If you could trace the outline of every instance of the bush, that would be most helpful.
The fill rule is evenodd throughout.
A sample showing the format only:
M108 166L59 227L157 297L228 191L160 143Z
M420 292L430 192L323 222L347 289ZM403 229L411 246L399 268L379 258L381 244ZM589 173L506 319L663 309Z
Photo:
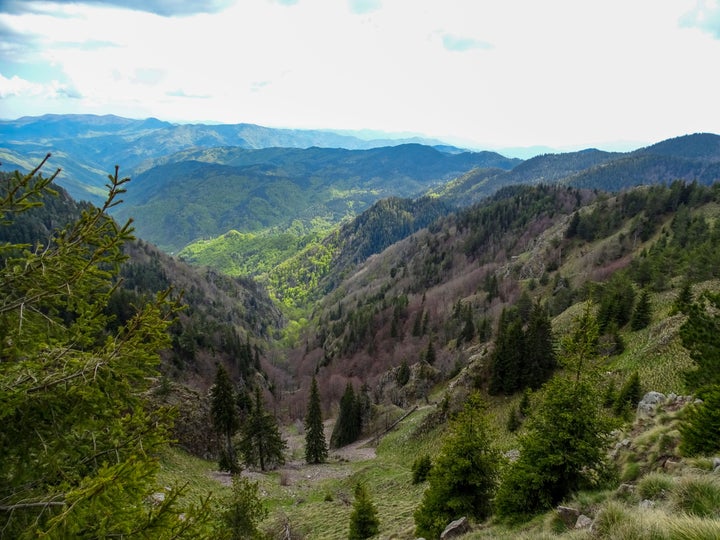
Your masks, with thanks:
M412 474L412 484L418 484L424 482L427 478L432 466L432 462L430 456L425 454L416 459L413 463L411 468Z
M680 450L683 455L688 456L713 453L720 450L720 385L712 385L704 390L699 397L703 399L702 403L690 405L687 409L684 420L680 427L681 438Z
M669 519L668 528L669 536L674 540L715 540L720 537L720 523L715 520L700 519L692 516L680 516Z
M262 536L257 525L268 516L268 510L263 506L258 493L258 484L240 476L233 476L231 496L224 503L219 522L216 527L216 537L225 540L234 540L258 538Z

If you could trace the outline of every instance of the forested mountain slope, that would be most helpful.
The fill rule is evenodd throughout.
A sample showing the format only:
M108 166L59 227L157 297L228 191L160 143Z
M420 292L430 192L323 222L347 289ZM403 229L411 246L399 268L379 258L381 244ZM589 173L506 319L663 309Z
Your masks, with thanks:
M433 185L438 185L475 167L488 165L511 167L517 162L489 152L449 154L425 146L413 144L359 151L321 148L244 150L235 148L192 152L189 156L213 161L173 161L151 168L135 178L125 197L126 204L117 211L119 218L134 217L139 235L169 251L179 250L191 241L215 237L232 230L248 233L273 228L283 231L291 228L312 231L320 224L334 225L344 218L354 216L378 200L390 196L414 197Z
M492 350L502 312L513 305L527 314L534 301L542 304L550 317L560 317L575 303L590 299L606 313L602 328L609 355L620 353L612 343L617 330L627 331L631 315L643 290L660 296L686 282L702 282L720 277L720 236L715 225L718 214L718 184L711 187L675 182L668 186L640 187L617 196L559 186L507 187L482 203L442 218L364 262L314 308L302 346L292 353L289 365L294 369L293 385L315 372L330 401L339 398L345 381L364 382L386 399L395 391L395 399L418 399L429 387L400 391L386 377L405 362L412 365L433 355L429 385L458 372L478 351ZM648 365L641 372L650 384L675 386L680 380ZM492 379L492 368L486 359L476 377L482 389ZM625 298L624 308L616 303Z

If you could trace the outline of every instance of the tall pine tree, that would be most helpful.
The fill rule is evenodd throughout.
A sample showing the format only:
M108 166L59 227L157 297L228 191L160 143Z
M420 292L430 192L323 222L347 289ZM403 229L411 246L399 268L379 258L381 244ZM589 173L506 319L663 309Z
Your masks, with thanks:
M360 436L362 425L362 420L360 407L352 385L348 382L344 393L341 399L339 413L331 436L330 445L334 448L339 448L355 441Z
M239 468L232 440L233 435L237 432L240 426L240 421L236 406L237 399L227 372L222 364L218 364L214 384L210 391L211 409L211 417L214 429L224 441L224 446L221 450L219 464L221 470L226 470L232 473L239 472Z
M464 408L451 424L450 433L443 442L441 450L428 475L429 486L423 496L421 504L414 514L417 535L429 538L437 538L449 522L462 516L470 516L481 521L490 515L492 499L499 476L501 459L500 451L493 446L490 429L485 413L485 405L479 394L475 392L466 402Z
M509 395L521 388L523 365L525 360L524 355L525 349L522 323L514 310L503 310L500 318L495 348L491 358L491 374L489 388L490 394L504 394Z
M530 311L528 325L524 335L523 366L521 388L529 387L536 390L551 377L557 366L557 361L551 323L546 309L542 307L539 303L535 303Z
M276 419L264 409L261 396L260 389L256 389L254 405L243 425L240 446L246 464L250 466L259 466L262 471L275 464L281 464L285 463L284 452L287 446L286 442L282 439Z
M316 464L325 462L328 455L328 451L324 431L320 399L317 382L315 377L313 377L311 387L307 413L305 419L305 458L307 463L312 463Z

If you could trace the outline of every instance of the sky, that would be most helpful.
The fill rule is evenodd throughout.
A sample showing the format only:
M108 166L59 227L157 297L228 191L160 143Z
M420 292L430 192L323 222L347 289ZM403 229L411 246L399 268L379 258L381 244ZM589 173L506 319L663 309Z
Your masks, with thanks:
M418 134L476 148L546 146L561 149L635 147L694 132L720 133L720 0L87 0L65 1L0 0L0 119L51 113L113 114L134 118L154 117L177 123L252 123L272 127L309 129L366 130Z

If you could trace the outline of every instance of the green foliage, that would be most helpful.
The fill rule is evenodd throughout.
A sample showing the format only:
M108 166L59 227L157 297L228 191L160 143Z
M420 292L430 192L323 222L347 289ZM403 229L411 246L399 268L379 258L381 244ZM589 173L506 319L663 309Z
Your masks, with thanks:
M360 435L362 427L362 414L359 401L355 394L352 385L348 382L340 403L339 413L331 435L330 444L331 448L339 448L355 441Z
M618 416L628 414L634 410L642 397L642 389L638 372L634 371L622 386L614 402L613 409L614 414Z
M681 439L680 450L683 455L690 456L703 454L708 455L720 451L720 385L715 384L705 387L700 393L701 403L689 405L680 427Z
M647 290L643 290L634 309L630 323L631 323L631 329L635 331L640 330L648 326L652 318L652 307L650 303L649 293Z
M707 292L693 304L689 308L689 315L687 320L680 329L680 335L684 347L690 351L691 357L696 362L697 368L687 373L686 378L690 388L696 389L706 385L715 385L720 384L720 316L717 312L720 308L720 293L713 293Z
M260 498L258 484L241 475L233 475L232 480L232 492L222 503L220 510L220 522L215 526L214 537L224 540L235 540L258 539L264 538L258 527L259 523L267 517L269 511L264 507Z
M595 390L595 355L598 331L596 322L588 307L564 342L562 359L567 367L567 375L557 375L543 387L543 398L528 421L526 431L520 438L520 457L506 472L495 499L496 508L499 516L512 519L544 510L556 504L570 493L601 478L604 472L604 452L612 425L602 415L598 394Z
M442 446L428 477L429 485L423 496L422 502L414 514L417 535L436 539L449 522L462 516L468 516L481 521L490 515L492 498L499 475L501 460L500 452L494 447L483 401L479 394L475 393L469 397L463 409L451 424L450 431L444 440Z
M430 338L424 355L424 359L427 364L432 365L436 362L436 353L432 338Z
M396 375L396 382L399 387L403 387L409 382L410 376L410 369L408 365L407 360L404 359L398 368Z
M689 314L690 308L694 301L691 282L686 279L683 283L673 304L673 313L680 313Z
M205 510L189 514L186 521L179 520L178 491L173 489L157 507L145 502L155 489L158 453L168 444L171 419L168 411L151 407L147 399L154 378L158 376L159 350L168 345L166 330L178 307L165 291L146 303L126 322L110 332L104 311L114 288L112 283L124 258L122 246L132 238L130 224L118 226L105 212L116 205L128 179L119 179L117 170L109 178L107 199L101 208L86 207L78 218L49 236L45 244L34 248L6 242L0 246L0 396L0 532L9 538L139 536L157 538L197 537ZM11 225L18 214L40 206L44 197L51 196L50 179L41 178L37 169L26 176L16 173L0 183L0 213L3 228Z
M215 430L225 442L225 446L220 452L221 459L219 464L221 470L227 470L233 473L240 472L232 440L233 435L237 432L240 426L240 420L236 406L236 396L225 368L220 364L217 368L214 384L210 391L211 409L211 419Z
M307 411L305 419L305 458L307 463L323 463L327 458L328 450L325 438L320 399L319 392L316 379L313 376L311 387Z
M659 500L667 498L672 490L674 483L674 478L664 473L650 473L643 476L637 483L637 493L642 499Z
M432 467L432 460L428 454L423 454L415 459L411 467L412 477L412 484L418 484L424 482L427 478Z
M598 311L597 318L599 327L601 332L606 332L614 323L617 328L622 328L630 321L633 311L635 296L635 291L631 282L628 277L616 272L607 284L597 289L598 297Z
M514 433L521 427L522 423L517 407L513 407L508 414L508 418L506 424L506 428L510 433Z
M355 487L354 492L354 496L353 509L350 516L349 534L348 535L349 540L363 540L376 535L379 531L379 520L377 516L377 510L374 505L372 500L367 491L366 487L362 483L358 482Z
M256 389L254 404L243 424L241 430L241 438L239 446L245 462L248 466L259 466L262 471L276 464L281 464L285 463L284 452L287 447L286 442L282 439L276 418L264 410L260 390Z
M525 389L521 397L518 407L518 411L521 416L526 417L530 414L531 400L531 392L529 389Z
M527 387L535 389L542 385L552 374L557 364L551 324L546 310L538 304L534 304L528 314L527 328L523 328L523 322L516 310L504 310L499 323L495 349L491 357L491 374L489 388L491 394L510 394Z

